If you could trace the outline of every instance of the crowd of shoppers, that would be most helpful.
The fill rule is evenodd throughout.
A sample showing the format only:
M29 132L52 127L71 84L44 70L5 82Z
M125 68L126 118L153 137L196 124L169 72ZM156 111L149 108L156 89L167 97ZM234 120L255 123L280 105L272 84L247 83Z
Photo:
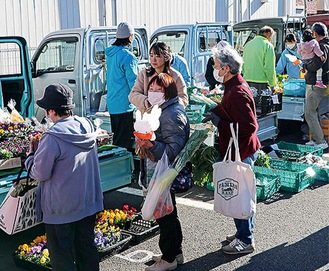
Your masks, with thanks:
M47 243L51 255L52 269L56 271L74 270L83 271L99 271L98 253L93 241L93 231L96 213L104 209L100 178L95 130L91 122L85 118L73 116L73 92L68 86L54 83L46 88L43 98L37 101L38 105L46 110L47 116L54 124L45 132L38 145L30 145L29 155L25 163L27 168L31 167L31 176L39 181L37 196L37 210L46 227ZM137 147L147 150L153 163L157 163L165 152L171 163L183 148L189 137L191 127L184 107L189 103L186 88L188 83L179 72L171 67L176 61L167 44L163 42L153 43L149 51L150 66L137 73L137 60L129 48L134 38L134 29L129 23L123 22L117 28L115 44L106 49L107 75L107 105L110 113L112 129L114 133L114 144L131 149L131 137L133 130L133 111L135 107L144 113L156 105L161 108L160 125L155 132L155 140L145 140L135 137ZM258 129L255 104L250 85L260 90L268 87L272 89L276 85L275 73L282 73L285 68L292 78L297 78L297 65L293 66L282 55L275 71L275 55L271 40L275 31L270 27L266 26L260 29L259 34L245 45L243 58L231 47L224 43L213 49L211 72L217 83L223 84L224 92L221 103L211 109L211 113L204 121L211 120L218 129L218 143L220 156L224 157L231 136L230 123L239 124L238 139L241 158L243 162L253 165L261 145L256 133ZM323 23L315 23L312 27L312 35L317 42L322 53L320 57L313 56L311 61L303 61L306 72L306 105L305 116L312 138L308 145L328 147L323 135L317 111L321 99L328 94L329 42L327 30ZM173 270L184 261L182 246L183 236L182 229L177 213L175 194L171 193L174 208L173 212L157 219L160 229L159 245L162 255L152 257L155 263L144 270L148 271L158 271ZM255 242L253 237L255 216L246 220L234 219L236 233L225 238L230 243L222 247L222 251L227 254L243 254L252 253L255 249ZM291 54L299 58L296 52L296 38L291 33L285 40L287 47L284 54ZM317 85L317 72L320 68L322 85Z

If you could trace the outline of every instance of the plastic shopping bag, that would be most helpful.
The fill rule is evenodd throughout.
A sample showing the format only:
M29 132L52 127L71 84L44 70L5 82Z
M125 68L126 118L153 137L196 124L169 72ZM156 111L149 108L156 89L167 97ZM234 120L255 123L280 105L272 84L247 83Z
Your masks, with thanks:
M163 156L158 162L148 188L148 191L142 209L142 215L144 220L150 220L157 219L169 214L173 211L173 205L170 192L171 185L172 181L177 175L177 171L169 166L168 158L166 152L164 152Z
M250 165L242 162L240 156L237 135L233 128L233 124L230 125L232 136L226 154L222 162L215 163L213 166L214 170L213 172L214 188L214 210L226 216L238 219L248 219L256 213L256 183L255 176ZM232 161L231 156L232 143L235 148L235 161Z

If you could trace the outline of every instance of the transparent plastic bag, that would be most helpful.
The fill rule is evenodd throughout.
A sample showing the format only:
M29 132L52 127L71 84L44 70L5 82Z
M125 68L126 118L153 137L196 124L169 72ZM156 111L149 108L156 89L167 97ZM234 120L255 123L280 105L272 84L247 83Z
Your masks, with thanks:
M169 166L168 158L165 152L162 157L158 162L154 171L152 178L148 187L148 191L142 209L142 215L144 220L150 220L157 219L169 214L174 210L170 192L171 184L173 179L171 175L177 175L177 171Z
M24 119L15 108L16 103L14 99L12 99L8 102L7 106L10 108L11 112L10 117L13 122L24 122Z

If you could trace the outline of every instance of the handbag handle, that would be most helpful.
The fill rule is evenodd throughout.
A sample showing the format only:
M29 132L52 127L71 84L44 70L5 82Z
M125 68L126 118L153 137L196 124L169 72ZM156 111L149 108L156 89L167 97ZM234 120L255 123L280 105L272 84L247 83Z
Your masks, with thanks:
M223 161L227 161L225 162L231 161L231 151L233 140L233 139L231 136L230 138L227 149L225 155L223 159Z
M24 163L21 167L21 168L16 179L17 180L13 180L13 184L17 184L24 178L21 178L21 176L25 168ZM27 187L28 186L30 179L31 181L30 172L33 165L33 162L28 169L27 171L26 182Z
M232 136L231 138L232 138L235 149L235 161L241 162L241 158L239 149L238 136L238 123L236 123L236 133L234 129L233 123L230 123L230 128Z

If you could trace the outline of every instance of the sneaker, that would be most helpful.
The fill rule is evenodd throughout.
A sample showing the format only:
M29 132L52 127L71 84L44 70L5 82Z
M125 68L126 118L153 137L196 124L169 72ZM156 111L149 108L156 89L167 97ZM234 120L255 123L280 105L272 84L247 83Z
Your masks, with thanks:
M246 254L254 252L255 249L254 244L246 244L244 243L240 240L236 238L228 245L222 247L222 251L227 254Z
M304 144L310 146L314 146L317 144L313 141L311 140L307 142Z
M326 88L327 86L322 83L324 82L320 81L317 81L315 85L321 88Z
M309 146L318 147L322 147L320 148L324 149L328 148L328 143L326 141L322 143L320 143L318 144L311 140L312 141L310 141L306 143L305 144Z
M162 259L159 259L161 260L155 262L154 264L150 266L145 268L145 271L160 271L175 270L177 267L177 261L175 258L174 262L170 263Z
M182 265L184 262L184 258L183 254L180 254L176 255L176 260L178 265ZM157 262L161 260L162 255L161 254L159 255L154 255L152 256L152 260Z
M236 238L235 235L230 235L226 236L226 241L231 242Z
M321 147L323 149L327 149L328 147L328 143L326 142L324 142L322 143L314 145L317 147Z

